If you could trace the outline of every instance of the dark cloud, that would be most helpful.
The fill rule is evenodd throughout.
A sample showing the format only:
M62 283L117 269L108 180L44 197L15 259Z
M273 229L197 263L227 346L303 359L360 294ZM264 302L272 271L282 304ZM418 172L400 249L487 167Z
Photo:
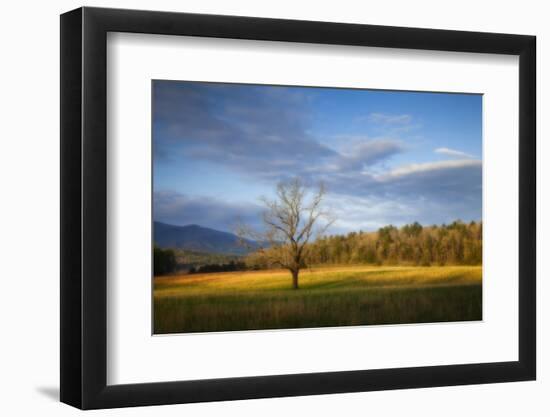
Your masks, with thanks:
M481 205L482 163L477 160L452 160L446 161L410 165L398 168L382 174L373 174L365 172L358 173L353 171L337 175L326 176L324 180L332 191L338 193L366 197L381 197L399 201L425 199L441 202L446 202L451 205L460 202L466 202L480 211Z
M242 223L256 227L260 227L262 207L248 202L241 204L235 204L213 198L203 197L191 197L177 192L169 191L156 191L153 196L154 206L154 220L176 225L182 225L197 224L201 226L208 227L223 231L234 232L237 225Z
M398 168L380 177L380 184L389 186L394 193L404 195L414 195L446 200L474 198L481 195L482 173L482 162L477 160L452 160L411 165Z
M320 175L336 172L345 173L358 170L374 165L404 150L402 144L394 139L355 138L348 149L338 152L322 144L308 132L310 113L308 106L308 97L290 88L278 87L156 81L154 85L154 143L155 157L165 159L178 155L223 165L267 181L280 181L296 176L302 177L306 183L315 183Z
M154 85L154 142L155 156L161 158L167 155L182 153L187 157L201 159L232 166L237 169L259 173L283 170L288 171L288 167L312 163L335 155L334 151L315 140L307 132L308 120L307 97L286 88L263 86L220 85L204 83L168 82L156 81Z
M400 225L416 221L426 224L448 223L460 218L465 221L480 220L482 215L482 168L481 161L471 160L452 160L411 165L402 167L379 174L353 171L345 172L337 172L324 176L323 181L330 192L330 197L327 201L332 207L337 221L332 229L332 233L359 229L372 230L387 224Z
M384 140L380 139L376 140L372 140L364 139L363 141L356 143L346 152L339 156L338 164L341 170L344 171L361 170L369 166L374 165L379 162L390 158L390 157L403 151L403 147L399 141L388 139Z

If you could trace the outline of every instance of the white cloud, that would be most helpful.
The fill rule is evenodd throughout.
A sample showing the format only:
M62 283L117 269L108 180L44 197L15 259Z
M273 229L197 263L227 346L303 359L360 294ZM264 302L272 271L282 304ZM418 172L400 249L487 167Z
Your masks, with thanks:
M376 139L368 141L357 142L341 153L337 158L337 165L341 171L351 171L355 170L360 172L364 167L374 165L379 162L389 159L393 155L400 153L404 151L404 147L400 141L388 139Z
M412 116L407 114L396 115L380 113L370 113L367 120L371 122L389 125L406 125L412 122Z
M371 127L381 132L384 132L384 136L398 136L421 128L423 124L417 123L413 123L413 116L406 114L389 114L377 112L373 112L365 116L362 116L356 119L357 122L366 122L372 125Z
M389 224L395 224L400 225L408 222L412 219L415 219L418 214L414 206L409 205L407 202L372 196L368 197L344 196L336 194L327 194L325 202L329 211L335 220L334 224L328 229L328 234L335 234L344 233L361 230L366 231L372 231Z
M434 150L434 152L440 154L452 157L463 158L476 158L473 155L460 151L444 147L442 147Z
M463 160L451 160L407 165L399 167L380 177L381 180L387 180L419 173L452 169L458 168L481 167L481 161L469 159Z

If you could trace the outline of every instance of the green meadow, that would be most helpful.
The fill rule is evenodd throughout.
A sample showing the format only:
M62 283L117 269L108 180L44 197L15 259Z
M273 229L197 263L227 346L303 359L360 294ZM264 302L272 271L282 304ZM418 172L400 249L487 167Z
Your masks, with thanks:
M433 266L429 267L403 266L361 266L327 266L300 270L300 290L291 289L291 275L285 270L249 271L161 276L154 278L154 334L272 329L305 328L341 326L395 324L482 320L482 266Z

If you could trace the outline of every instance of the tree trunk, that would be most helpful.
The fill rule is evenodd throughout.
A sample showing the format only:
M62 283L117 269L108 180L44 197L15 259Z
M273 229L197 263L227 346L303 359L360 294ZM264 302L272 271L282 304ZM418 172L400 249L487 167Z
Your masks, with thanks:
M299 270L297 269L291 271L292 275L292 279L293 289L297 289L299 288L298 281Z

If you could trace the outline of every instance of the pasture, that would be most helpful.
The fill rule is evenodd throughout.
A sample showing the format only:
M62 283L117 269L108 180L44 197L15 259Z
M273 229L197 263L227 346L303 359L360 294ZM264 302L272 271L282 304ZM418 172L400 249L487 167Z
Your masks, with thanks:
M290 272L282 270L255 271L163 276L154 278L154 334L224 331L388 324L416 323L482 320L482 266L444 266L440 267L374 266L357 266L340 266L303 269L300 273L300 289L292 290Z

